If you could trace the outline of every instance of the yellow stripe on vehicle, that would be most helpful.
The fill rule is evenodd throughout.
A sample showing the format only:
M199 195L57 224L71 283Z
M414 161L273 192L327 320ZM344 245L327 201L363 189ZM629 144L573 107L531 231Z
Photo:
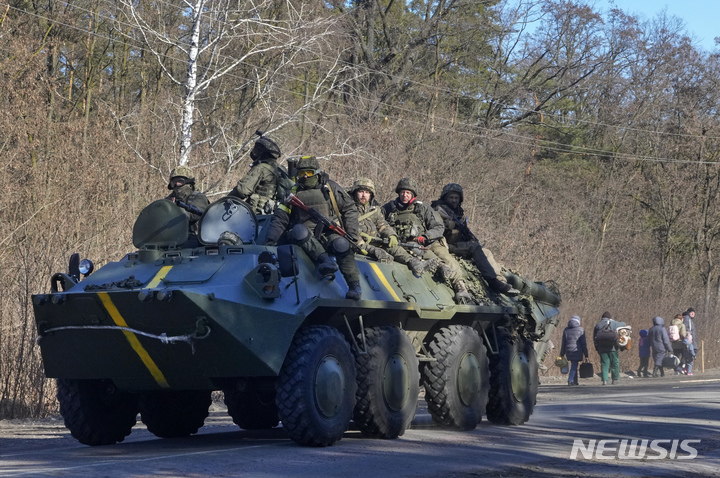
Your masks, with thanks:
M132 348L140 358L155 380L161 388L170 388L163 374L139 341L135 334L126 330L122 330L125 336ZM98 295L105 308L116 325L122 327L129 327L112 301L108 293L99 291Z
M401 300L392 287L382 272L377 264L371 262L370 265L376 274L378 278L388 291L395 300L396 301L401 302Z
M148 284L145 288L148 289L157 287L159 284L166 276L172 268L174 266L163 266Z

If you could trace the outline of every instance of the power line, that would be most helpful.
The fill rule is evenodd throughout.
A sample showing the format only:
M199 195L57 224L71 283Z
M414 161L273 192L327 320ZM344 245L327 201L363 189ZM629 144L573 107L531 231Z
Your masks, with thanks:
M639 161L696 164L715 164L715 161L680 160L675 158L663 158L651 156L642 156L583 147L572 146L564 143L546 140L537 141L533 138L504 131L494 130L465 122L455 122L460 125L481 131L488 134L485 138L492 141L500 141L527 147L542 146L545 150L562 153L585 154L628 161ZM54 20L42 15L5 4L0 4L22 13L40 18L85 33L92 34L109 41L117 41L122 44L144 48L134 39L121 33L128 41L125 42L76 26ZM429 119L427 114L412 109L394 105L385 104L385 106L401 113L407 113L411 118L419 115ZM282 73L275 73L279 76L293 81L318 86L301 78ZM436 126L437 129L476 137L476 133L467 132L448 127ZM350 109L367 114L366 110L328 100L332 104L340 108ZM403 118L403 122L425 127L427 122ZM345 92L344 95L363 101L372 101L357 94ZM227 73L230 77L249 82L256 80L231 73ZM136 25L123 22L101 15L104 18L114 21L131 28L136 28ZM295 92L276 86L277 91L291 94ZM173 60L184 63L185 58L167 56ZM448 119L437 115L436 120L444 120L446 124L452 122ZM269 69L260 67L245 62L247 65L270 72ZM636 130L642 132L650 132L656 134L675 134L641 130ZM507 136L518 140L510 140L498 137L497 135ZM370 112L377 117L384 117L384 114ZM77 7L80 10L95 14L93 11ZM417 84L430 87L419 82L413 82ZM712 139L715 137L702 137L706 139ZM442 91L450 91L445 89L438 89ZM618 128L622 128L611 125L605 125ZM633 128L621 127L627 129ZM693 135L686 136L697 137Z

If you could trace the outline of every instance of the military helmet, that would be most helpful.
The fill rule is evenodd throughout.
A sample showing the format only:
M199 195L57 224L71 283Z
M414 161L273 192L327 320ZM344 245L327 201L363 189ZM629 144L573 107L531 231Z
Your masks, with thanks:
M398 183L395 190L396 193L399 194L401 190L410 190L414 196L417 196L418 187L415 181L411 178L402 178Z
M172 179L174 178L181 177L186 178L185 184L194 184L195 180L192 169L187 166L183 165L179 165L171 171L169 177L170 181L168 184L168 189L173 189L172 184Z
M253 160L274 159L278 159L281 155L281 151L278 145L274 141L269 138L261 135L255 142L250 155Z
M320 166L318 161L315 156L304 156L300 158L297 164L297 170L320 170Z
M463 188L459 184L455 183L449 183L443 187L440 197L440 199L444 199L447 194L451 193L455 193L459 194L460 198L460 203L464 201Z
M373 197L375 194L375 188L374 184L372 180L368 178L359 178L354 182L350 191L349 190L350 194L355 194L358 190L363 189L369 191Z
M298 183L302 184L305 188L315 188L319 183L323 182L322 173L318 160L315 156L302 156L297 164L296 174Z

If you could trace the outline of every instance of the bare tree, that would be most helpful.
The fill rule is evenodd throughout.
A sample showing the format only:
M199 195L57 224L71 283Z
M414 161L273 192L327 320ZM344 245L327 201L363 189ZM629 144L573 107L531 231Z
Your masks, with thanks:
M182 90L182 98L171 106L180 114L174 136L179 149L176 164L189 163L193 148L202 145L213 147L219 144L225 147L226 170L232 167L237 159L238 145L233 136L252 136L244 131L248 126L247 117L273 101L273 97L292 80L297 79L298 65L314 57L329 66L313 86L315 91L309 98L309 103L289 109L269 110L260 115L272 131L298 119L299 112L307 109L329 91L337 87L335 79L342 66L334 58L338 57L326 46L332 44L335 20L318 16L312 7L302 2L264 0L260 2L221 0L195 0L191 2L140 4L126 0L120 0L126 18L134 25L143 47L153 56L170 82ZM170 12L178 22L169 25L164 22ZM231 102L233 112L239 114L227 114Z

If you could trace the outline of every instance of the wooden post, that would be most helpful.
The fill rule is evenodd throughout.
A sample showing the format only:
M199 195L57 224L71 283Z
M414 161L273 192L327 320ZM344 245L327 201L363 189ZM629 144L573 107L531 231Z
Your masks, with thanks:
M701 341L701 370L703 374L705 371L704 349L704 341L705 340Z

